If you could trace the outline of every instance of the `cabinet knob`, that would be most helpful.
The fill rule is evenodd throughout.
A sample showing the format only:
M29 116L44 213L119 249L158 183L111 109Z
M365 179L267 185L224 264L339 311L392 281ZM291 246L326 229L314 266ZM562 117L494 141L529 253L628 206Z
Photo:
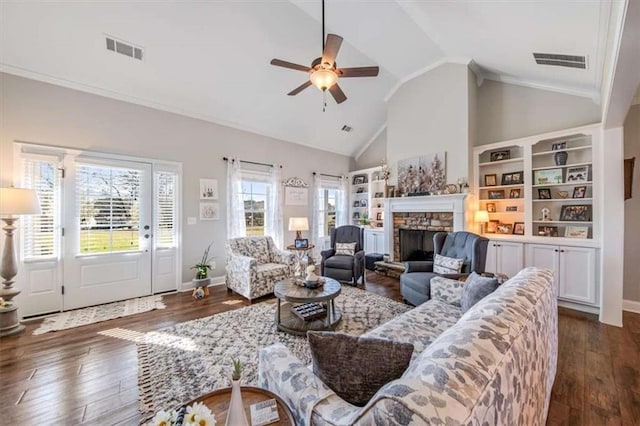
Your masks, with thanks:
M564 250L560 250L560 252L564 253L566 251Z
M559 250L558 249L554 249L554 252L559 252Z

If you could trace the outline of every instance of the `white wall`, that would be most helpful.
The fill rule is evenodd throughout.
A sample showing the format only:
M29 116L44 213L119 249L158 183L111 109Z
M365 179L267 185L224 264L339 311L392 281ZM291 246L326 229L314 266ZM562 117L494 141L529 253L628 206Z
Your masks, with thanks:
M355 160L354 170L359 170L374 167L381 166L381 162L386 160L387 152L387 130L385 128Z
M226 205L226 163L222 160L222 156L235 156L241 159L261 162L283 164L282 178L297 176L310 183L313 171L338 175L347 173L353 160L349 157L330 153L194 119L6 74L0 74L0 187L12 184L13 170L12 158L13 140L81 149L183 162L183 281L189 281L194 273L187 268L200 258L205 247L214 240L213 254L218 265L212 276L224 275L224 242L226 238ZM212 222L199 222L195 225L186 225L187 216L199 217L199 178L218 178L220 188L221 220ZM284 215L285 230L288 217L310 215L310 207L295 207L285 206ZM285 232L285 242L293 240L295 234Z
M632 187L632 198L625 201L624 252L624 299L633 301L640 302L640 260L640 206L640 104L632 106L627 116L624 126L624 158L636 158L635 168Z
M387 161L395 172L397 161L422 155L446 151L447 155L446 177L448 182L456 182L457 178L468 175L470 152L469 146L468 69L466 65L452 64L444 64L402 85L388 102L387 123ZM392 175L390 181L395 183L397 176Z
M477 115L477 132L475 138L475 145L481 145L558 130L601 122L601 112L599 106L595 103L591 99L498 82L486 79L477 91L478 100Z

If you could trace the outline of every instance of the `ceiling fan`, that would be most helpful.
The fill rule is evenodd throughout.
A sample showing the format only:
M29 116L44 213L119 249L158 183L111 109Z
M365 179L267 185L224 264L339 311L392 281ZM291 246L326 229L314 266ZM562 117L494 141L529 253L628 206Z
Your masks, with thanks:
M378 75L380 67L376 66L345 68L338 68L335 59L342 44L343 38L334 34L329 34L324 38L325 30L324 7L324 0L322 2L322 26L323 52L322 56L313 60L310 67L293 63L278 59L272 59L270 63L273 65L309 73L309 80L288 93L289 96L294 96L313 84L317 88L325 93L328 90L338 104L346 101L347 97L337 83L340 77L374 77Z

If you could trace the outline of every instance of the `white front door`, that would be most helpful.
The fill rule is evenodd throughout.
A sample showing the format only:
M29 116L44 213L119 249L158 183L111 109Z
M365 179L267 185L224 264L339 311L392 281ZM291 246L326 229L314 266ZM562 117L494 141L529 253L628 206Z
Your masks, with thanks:
M138 297L151 294L152 222L152 181L151 164L139 162L75 156L65 157L64 220L64 310Z

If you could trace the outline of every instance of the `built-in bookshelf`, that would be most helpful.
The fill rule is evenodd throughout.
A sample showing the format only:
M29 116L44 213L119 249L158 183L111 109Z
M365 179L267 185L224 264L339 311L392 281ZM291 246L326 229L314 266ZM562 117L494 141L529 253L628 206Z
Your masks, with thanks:
M384 224L385 181L380 179L382 171L380 167L372 168L354 171L350 173L350 198L349 196L351 222L355 225L360 225L367 224L373 228L383 228ZM363 224L363 217L365 220Z

